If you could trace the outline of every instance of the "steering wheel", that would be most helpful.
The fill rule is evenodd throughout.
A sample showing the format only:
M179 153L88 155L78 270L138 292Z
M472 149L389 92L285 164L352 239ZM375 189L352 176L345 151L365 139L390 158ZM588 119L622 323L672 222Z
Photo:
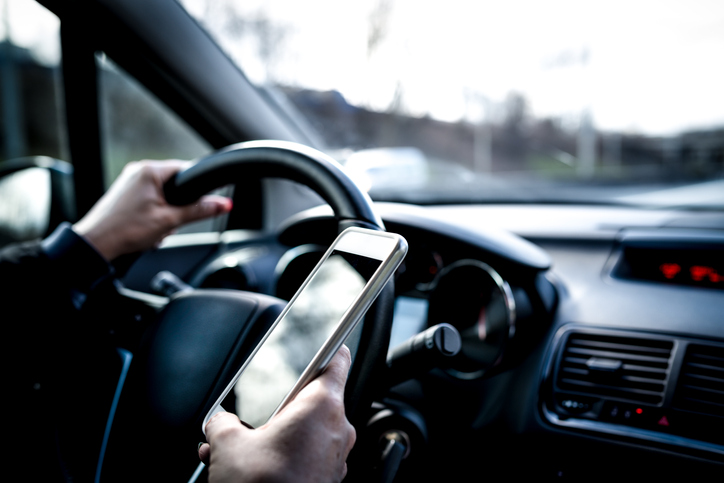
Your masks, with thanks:
M226 290L198 289L174 296L148 331L133 358L118 404L102 464L101 481L140 480L187 481L198 465L197 444L204 439L201 427L203 417L231 379L240 365L286 305L284 301L263 294ZM248 179L269 177L284 178L304 184L320 195L333 209L340 231L352 225L381 230L385 228L374 211L370 198L353 183L335 161L318 151L298 144L273 141L257 141L233 145L202 159L170 180L164 187L168 203L180 205L191 203L207 192L233 182L241 184ZM345 394L346 414L359 433L367 422L368 411L376 394L373 374L383 370L390 333L394 289L390 282L368 312L363 324L360 343L351 368ZM355 471L354 454L348 462L350 476Z

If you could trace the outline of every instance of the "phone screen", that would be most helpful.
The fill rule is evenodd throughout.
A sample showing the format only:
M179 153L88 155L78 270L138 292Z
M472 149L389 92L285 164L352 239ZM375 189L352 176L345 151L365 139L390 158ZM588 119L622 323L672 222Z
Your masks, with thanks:
M273 414L327 339L333 332L347 310L357 298L380 265L382 261L363 256L335 250L323 263L274 328L242 373L234 388L236 399L236 412L241 420L255 427L263 425Z

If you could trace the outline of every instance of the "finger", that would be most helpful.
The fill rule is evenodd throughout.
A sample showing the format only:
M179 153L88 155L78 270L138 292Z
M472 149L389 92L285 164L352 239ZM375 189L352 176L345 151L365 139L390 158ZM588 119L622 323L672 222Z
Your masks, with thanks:
M346 380L349 371L351 366L351 353L349 348L343 344L332 359L326 369L325 367L324 373L332 373L334 377L342 376L342 378Z
M214 195L206 195L195 202L186 206L178 207L179 224L187 223L227 213L232 210L233 204L231 199L222 196Z
M346 345L342 345L323 372L319 377L319 381L329 386L331 390L339 394L343 394L351 363L351 354L349 349Z
M209 465L210 451L210 445L207 443L202 443L198 448L198 452L199 458L204 464L208 466Z
M235 414L228 412L219 412L210 419L206 426L206 437L210 444L214 444L215 440L230 436L236 434L242 434L245 432L250 430L244 426Z

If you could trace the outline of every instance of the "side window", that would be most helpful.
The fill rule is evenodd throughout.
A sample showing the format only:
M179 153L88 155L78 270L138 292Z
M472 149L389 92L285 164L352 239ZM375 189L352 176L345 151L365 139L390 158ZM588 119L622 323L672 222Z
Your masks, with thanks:
M60 21L56 16L35 2L5 0L0 7L0 162L27 156L46 156L67 160L66 132L62 110L62 98L60 64Z
M41 225L47 223L49 203L43 204L43 212L30 230L28 200L34 200L34 210L40 209L37 200L47 198L49 187L47 182L24 183L25 174L11 175L19 164L47 166L54 162L38 156L70 161L64 105L61 59L60 19L35 1L21 0L6 0L0 3L0 181L0 244L42 236L46 231ZM97 58L105 186L109 186L128 162L141 159L194 159L210 152L212 148L179 117L101 52ZM216 231L226 224L223 218L182 228L184 232ZM70 165L65 165L68 173L72 173Z
M52 206L51 189L51 169L62 167L63 173L55 172L56 176L70 177L70 165L50 158L68 160L66 126L62 108L63 98L61 75L60 22L56 16L34 1L5 0L0 5L0 247L10 243L42 237L62 219L52 216L57 206ZM61 210L64 215L70 212Z
M99 83L101 138L103 149L105 184L107 189L128 162L144 159L164 160L169 159L191 160L210 153L213 148L193 130L169 108L126 72L101 52L97 57ZM225 224L225 216L217 219L208 220L183 227L179 232L220 231Z
M177 159L190 160L209 153L212 148L205 141L171 110L122 69L103 54L99 54L97 58L99 69L99 88L101 119L101 133L104 152L104 168L106 188L110 185L128 162L143 159Z

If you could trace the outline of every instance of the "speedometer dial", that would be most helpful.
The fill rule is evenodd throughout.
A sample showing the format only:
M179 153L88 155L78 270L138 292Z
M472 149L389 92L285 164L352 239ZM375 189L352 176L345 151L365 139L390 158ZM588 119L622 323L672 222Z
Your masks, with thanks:
M479 377L502 361L505 349L515 330L515 304L509 285L496 271L486 264L475 260L462 260L443 269L436 280L429 299L428 322L430 326L445 322L455 326L460 333L462 340L461 352L449 372L457 377L468 379Z

